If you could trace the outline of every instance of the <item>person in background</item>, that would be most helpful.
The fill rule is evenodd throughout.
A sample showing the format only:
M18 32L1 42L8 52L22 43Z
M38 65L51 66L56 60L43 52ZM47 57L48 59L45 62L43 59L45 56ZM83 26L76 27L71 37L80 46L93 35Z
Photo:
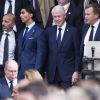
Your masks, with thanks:
M19 92L18 100L38 100L43 97L47 95L48 91L47 87L43 82L37 81L35 82L29 83L27 86L19 88L18 90Z

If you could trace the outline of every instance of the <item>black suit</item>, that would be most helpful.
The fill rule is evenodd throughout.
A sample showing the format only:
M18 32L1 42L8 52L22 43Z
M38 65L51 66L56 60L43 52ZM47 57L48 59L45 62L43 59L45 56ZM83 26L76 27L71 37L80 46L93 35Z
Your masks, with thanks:
M35 2L35 6L34 11L35 9L36 18L35 22L41 27L43 27L43 22L41 13L40 8L40 6L38 0L29 0L30 1L32 6L33 6L33 1Z
M15 0L15 9L16 23L17 28L18 32L20 30L24 27L24 23L23 25L20 18L20 12L22 8L30 4L31 3L27 0ZM5 3L6 0L0 0L0 30L2 30L2 24L1 24L4 13L4 9Z

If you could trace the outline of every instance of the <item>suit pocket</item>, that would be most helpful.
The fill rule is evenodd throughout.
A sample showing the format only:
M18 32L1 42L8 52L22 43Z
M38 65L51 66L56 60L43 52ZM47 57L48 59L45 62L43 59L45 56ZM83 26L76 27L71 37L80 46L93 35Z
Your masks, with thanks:
M27 39L30 40L34 39L34 37L30 37L30 38Z

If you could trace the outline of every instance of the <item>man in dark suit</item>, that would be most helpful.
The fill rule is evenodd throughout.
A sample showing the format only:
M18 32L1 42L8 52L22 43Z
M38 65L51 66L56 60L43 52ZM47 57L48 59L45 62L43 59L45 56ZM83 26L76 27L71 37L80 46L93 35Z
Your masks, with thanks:
M59 5L63 6L65 10L66 14L66 22L71 25L77 27L78 27L79 23L77 23L78 19L76 18L78 17L77 14L77 9L75 5L72 0L57 0L58 4ZM54 23L53 18L51 13L52 7L51 10L50 10L48 19L46 27L48 27L56 24Z
M12 92L14 85L15 87L18 82L17 78L18 70L18 65L16 61L12 60L8 60L5 65L4 72L5 72L5 76L4 77L0 79L0 100L8 97L11 97Z
M39 1L37 0L29 0L34 9L36 14L37 22L39 26L43 27L43 22L41 13L40 8Z
M35 24L35 19L33 7L32 6L28 6L28 7L22 9L21 12L20 16L22 21L22 22L26 24L26 28L24 30L23 29L21 33L18 34L20 34L19 39L19 78L23 78L24 76L25 69L26 70L30 68L34 69L32 68L34 68L40 71L41 73L41 68L43 65L43 58L44 60L43 55L44 57L43 52L44 51L43 48L44 47L42 41L41 43L43 32L43 30L37 26L36 22Z
M47 75L47 79L50 84L55 84L65 89L67 89L69 87L78 80L78 75L79 53L79 40L76 28L73 27L68 24L65 20L66 16L65 15L65 11L63 7L59 5L57 6L55 6L52 10L53 19L56 24L56 25L51 27L46 30L46 38L45 36L46 41L47 42L45 42L48 48L47 47L48 58Z
M15 24L15 15L13 14L6 14L3 16L2 23L2 31L0 33L0 75L3 75L3 71L5 62L10 59L14 59L17 60L17 48L16 50L17 46L17 38L18 40L17 36L18 37L16 32L14 30L13 32L13 27Z
M17 27L17 31L21 30L24 26L21 21L20 16L20 10L24 7L30 4L31 3L27 0L11 0L12 7L12 13L15 14L16 18L16 26L15 31ZM10 3L9 2L10 0L0 0L0 20L3 20L2 19L3 15L7 13L9 8ZM2 30L2 28L1 21L0 22L0 30Z
M85 25L83 27L82 31L81 35L82 33L82 39L81 48L80 52L81 50L81 59L82 59L84 52L85 45L86 45L88 41L100 41L100 5L96 4L89 4L91 5L87 5L85 8L85 18L84 16L85 20L84 18Z

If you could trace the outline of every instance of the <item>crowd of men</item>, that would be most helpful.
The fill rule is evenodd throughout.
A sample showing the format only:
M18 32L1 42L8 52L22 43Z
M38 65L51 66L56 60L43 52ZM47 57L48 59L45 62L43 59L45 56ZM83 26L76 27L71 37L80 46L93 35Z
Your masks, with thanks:
M2 77L0 80L0 100L4 98L10 97L12 96L14 87L18 84L19 80L21 80L25 78L25 72L29 69L34 69L38 71L42 76L46 78L47 83L50 85L55 85L66 90L73 85L75 85L79 80L80 79L79 75L80 73L81 78L84 78L84 74L82 72L83 67L82 60L83 59L85 46L87 45L88 41L100 41L100 9L99 0L57 0L57 5L51 8L49 14L46 26L43 25L43 21L41 16L41 12L39 6L40 6L38 0L0 0L0 56L0 76ZM48 90L46 86L42 83L32 83L28 82L28 84L22 87L17 90L21 95L18 96L18 100L29 100L29 99L26 98L30 96L31 100L35 100L31 98L32 97L31 92L33 92L35 98L39 98L37 100L41 99L39 97L46 95L47 96L47 97L41 98L48 100L49 96L53 96L51 92L52 92L53 87L50 91L50 95L47 95ZM81 88L75 88L76 91L82 91L82 95L86 95L85 94L84 90L81 90ZM75 100L70 97L70 89L68 94L67 92L67 95L69 99L67 100ZM92 77L97 77L93 73ZM93 100L91 99L83 99L86 100ZM40 94L41 95L37 95L37 92ZM40 91L37 87L39 88L40 86ZM24 81L27 83L25 79ZM83 86L81 83L79 84ZM31 89L34 88L34 90ZM66 98L61 98L64 99Z

